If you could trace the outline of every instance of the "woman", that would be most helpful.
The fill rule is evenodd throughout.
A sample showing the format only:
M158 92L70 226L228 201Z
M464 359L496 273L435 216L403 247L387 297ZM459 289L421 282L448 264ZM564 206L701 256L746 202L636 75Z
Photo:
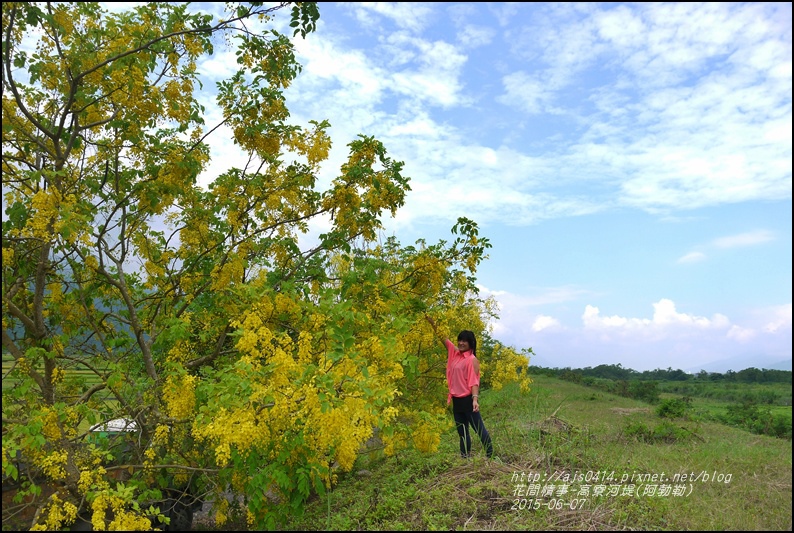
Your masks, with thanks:
M489 458L493 457L493 448L489 433L486 429L480 413L479 401L479 387L480 379L479 362L476 357L476 339L473 332L466 330L460 332L457 338L457 348L450 340L439 336L434 322L428 315L424 316L447 349L447 360L446 373L449 392L447 403L452 403L454 419L460 440L460 453L463 458L471 457L471 438L469 428L478 434Z

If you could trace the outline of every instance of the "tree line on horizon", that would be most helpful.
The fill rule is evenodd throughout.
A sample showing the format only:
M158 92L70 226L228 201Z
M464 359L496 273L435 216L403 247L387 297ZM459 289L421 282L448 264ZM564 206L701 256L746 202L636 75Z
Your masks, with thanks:
M594 367L576 368L567 367L559 368L547 368L533 365L529 366L529 375L544 375L561 378L569 374L577 374L583 377L590 377L617 380L695 381L719 381L741 383L792 383L792 370L761 369L751 367L738 371L729 370L724 373L703 371L694 374L688 373L680 369L662 368L642 372L617 364L602 364Z

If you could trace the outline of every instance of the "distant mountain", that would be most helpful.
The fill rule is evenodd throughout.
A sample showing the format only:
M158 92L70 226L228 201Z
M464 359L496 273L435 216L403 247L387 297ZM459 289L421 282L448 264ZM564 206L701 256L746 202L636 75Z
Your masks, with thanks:
M792 370L792 359L777 361L758 357L744 356L739 356L717 361L696 367L692 367L684 370L690 373L696 373L703 369L709 372L725 373L729 370L738 371L753 367L760 369L779 370Z
M785 361L781 361L769 367L769 369L786 370L792 370L792 359L789 359Z

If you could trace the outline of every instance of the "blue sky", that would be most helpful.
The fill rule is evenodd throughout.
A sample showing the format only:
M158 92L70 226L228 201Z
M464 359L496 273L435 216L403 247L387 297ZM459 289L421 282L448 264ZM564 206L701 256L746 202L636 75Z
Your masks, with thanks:
M555 367L618 364L638 370L670 367L696 371L767 367L791 359L792 199L792 9L789 3L668 4L530 3L321 3L317 32L295 42L304 71L286 93L294 123L307 125L309 120L330 120L334 147L322 180L329 184L347 154L346 144L361 133L381 139L393 158L404 161L412 189L405 206L385 227L404 244L451 238L450 229L460 215L474 219L494 246L477 275L482 294L497 298L501 318L493 324L493 337L517 348L534 348L534 364ZM201 66L208 90L202 98L211 111L214 81L230 74L235 60L220 49ZM214 163L200 179L206 182L234 162L236 150L221 128L212 141ZM276 16L287 33L288 12ZM326 221L316 220L312 231L321 232Z

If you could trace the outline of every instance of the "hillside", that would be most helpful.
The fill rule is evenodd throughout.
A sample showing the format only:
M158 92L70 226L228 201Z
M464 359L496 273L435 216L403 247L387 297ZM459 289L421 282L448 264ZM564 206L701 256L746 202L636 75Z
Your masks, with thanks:
M482 411L499 460L486 459L478 442L474 447L475 457L466 461L457 455L457 435L452 430L443 436L438 452L426 455L411 450L394 457L380 457L377 450L360 458L352 472L339 475L339 482L327 496L314 498L303 517L297 517L284 528L290 530L463 530L591 529L736 530L791 530L792 491L791 441L762 436L714 423L682 419L665 420L656 415L653 406L545 376L537 376L531 394L521 397L514 388L482 392ZM527 494L537 489L542 495Z

